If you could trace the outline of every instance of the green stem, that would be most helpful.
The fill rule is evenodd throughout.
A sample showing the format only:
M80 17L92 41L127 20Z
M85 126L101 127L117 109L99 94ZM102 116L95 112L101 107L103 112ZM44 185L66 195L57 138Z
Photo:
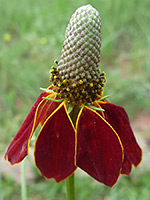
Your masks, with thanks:
M22 200L27 200L27 195L26 180L26 172L25 168L26 170L25 160L25 158L22 162L21 169L21 194Z
M71 176L66 179L66 188L67 196L67 200L75 200L75 191L74 176L74 172ZM69 112L70 117L74 125L75 128L76 126L76 120L80 109L79 105L75 105L73 108L72 110L71 108L71 112Z
M71 176L66 179L66 188L67 196L67 200L75 200L75 196L74 181L74 172Z

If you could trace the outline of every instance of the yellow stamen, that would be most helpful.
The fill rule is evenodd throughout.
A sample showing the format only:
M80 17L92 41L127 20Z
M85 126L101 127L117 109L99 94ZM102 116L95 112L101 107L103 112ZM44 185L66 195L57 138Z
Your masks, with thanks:
M78 82L81 84L83 84L83 81L81 80Z
M49 73L55 72L54 71L54 69L50 69Z
M55 64L58 64L58 62L56 58L54 61Z
M75 82L72 86L72 87L76 87L76 83Z

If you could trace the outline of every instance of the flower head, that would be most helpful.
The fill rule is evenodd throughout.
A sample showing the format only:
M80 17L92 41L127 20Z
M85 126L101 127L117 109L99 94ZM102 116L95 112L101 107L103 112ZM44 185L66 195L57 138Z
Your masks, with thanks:
M6 153L5 158L13 165L21 162L28 153L30 140L39 123L42 126L37 138L35 146L35 162L44 177L49 178L54 178L58 182L62 181L72 174L78 166L99 182L111 187L115 184L120 174L124 174L129 175L131 171L132 165L136 166L140 163L142 155L142 151L137 143L132 131L128 117L123 107L109 103L103 95L103 90L105 79L105 73L99 70L101 39L100 17L97 10L90 5L81 7L74 13L66 30L65 38L61 55L60 61L55 61L57 67L52 67L50 71L51 75L50 80L52 82L51 86L43 91L36 101L14 139L11 143Z
M102 95L102 87L104 86L105 78L105 74L103 71L101 74L99 67L100 58L101 36L101 22L100 17L98 11L90 5L86 5L88 6L83 6L76 10L76 11L72 16L66 30L64 42L60 60L58 63L58 67L51 70L52 75L51 79L54 84L56 88L57 96L59 98L67 98L68 101L78 103L90 103L94 101L98 95Z
M43 45L47 44L47 39L44 37L43 36L40 40L40 43Z
M3 36L3 39L8 42L9 41L13 38L12 37L9 33L5 33Z

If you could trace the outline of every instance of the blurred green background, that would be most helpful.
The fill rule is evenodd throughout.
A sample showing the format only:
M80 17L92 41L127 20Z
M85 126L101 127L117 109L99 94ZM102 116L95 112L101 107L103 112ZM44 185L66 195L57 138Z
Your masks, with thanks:
M137 138L143 149L143 161L137 169L133 169L130 177L121 177L116 185L111 189L95 181L88 176L79 172L76 176L76 183L77 199L82 200L149 200L150 194L150 168L149 164L150 158L149 152L150 148L150 69L150 0L133 0L129 1L117 0L45 0L0 0L0 114L0 166L0 200L21 200L20 184L14 179L14 172L9 173L4 170L6 161L3 161L3 155L8 145L16 133L32 105L40 93L39 87L47 87L49 84L49 70L55 59L59 60L63 42L65 30L71 16L76 9L81 6L89 3L99 11L102 19L102 47L100 67L106 72L107 80L104 95L111 95L109 101L116 104L124 106L127 111ZM28 199L37 200L65 200L65 183L56 184L53 180L44 180L33 164L33 158L30 162L32 170L32 181L27 179L28 187ZM18 171L18 179L20 175Z

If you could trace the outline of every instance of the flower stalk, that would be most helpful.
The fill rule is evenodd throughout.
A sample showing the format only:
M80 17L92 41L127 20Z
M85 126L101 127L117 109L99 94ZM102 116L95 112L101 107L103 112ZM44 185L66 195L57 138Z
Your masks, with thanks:
M75 200L75 189L74 184L75 186L74 181L74 172L71 176L66 179L66 186L67 200Z
M24 159L21 166L21 194L22 200L27 200L27 194L26 179L26 159Z
M66 179L66 186L67 200L75 200L75 190L74 177L74 173ZM74 107L73 107L71 112L70 113L70 117L73 123L74 127L76 126L76 121L78 114L78 113L80 109L79 105L74 105Z

